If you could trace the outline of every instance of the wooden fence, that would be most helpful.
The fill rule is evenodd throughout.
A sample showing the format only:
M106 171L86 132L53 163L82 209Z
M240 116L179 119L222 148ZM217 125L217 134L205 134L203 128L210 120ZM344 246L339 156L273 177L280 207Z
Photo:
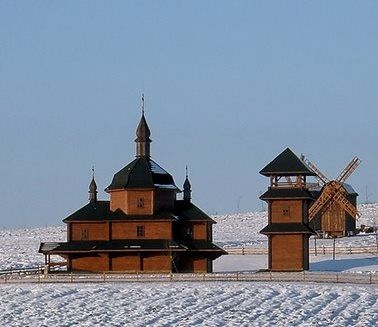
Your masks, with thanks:
M140 273L128 274L113 273L91 274L78 274L60 273L44 275L40 273L33 275L21 275L17 274L5 275L0 277L0 283L6 284L23 283L85 283L122 282L209 282L217 281L220 282L305 282L328 283L370 284L378 284L378 274L371 273L345 273L323 272L266 272L256 271L254 272L209 273L167 274Z
M335 246L335 253L338 254L378 254L378 250L376 246L359 246L357 247L349 245L350 246ZM224 248L229 254L234 255L268 255L268 249L266 248L238 247L236 248ZM312 247L309 250L311 255L318 255L333 254L333 246L327 246L321 245L316 248Z

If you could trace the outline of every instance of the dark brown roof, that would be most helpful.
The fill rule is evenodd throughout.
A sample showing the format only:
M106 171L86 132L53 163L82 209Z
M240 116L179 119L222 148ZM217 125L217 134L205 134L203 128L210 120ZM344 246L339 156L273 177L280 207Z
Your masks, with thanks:
M316 174L305 165L302 160L301 160L288 148L287 148L260 171L260 174L267 176L275 175L286 176L299 175L315 176Z
M269 188L265 193L260 196L260 199L264 200L277 199L306 199L313 200L313 197L311 193L307 190L299 188Z
M64 222L77 221L98 221L121 220L177 220L178 218L174 215L166 211L161 212L153 215L129 215L125 214L122 210L118 209L114 212L110 211L110 201L95 201L87 204L83 207L67 217L63 220Z
M182 242L180 241L179 243L190 250L210 250L222 252L222 253L227 254L227 252L221 248L209 241L205 240L192 240L188 241L184 241Z
M315 232L309 227L301 223L272 223L263 228L260 232L260 233L265 234L315 234Z
M138 157L114 175L112 182L106 189L105 191L116 189L130 189L147 188L168 189L178 191L180 191L176 185L172 176L155 162L151 159L147 157Z
M54 253L77 252L90 252L97 253L95 252L132 251L139 251L143 250L146 251L157 250L180 251L186 251L191 250L200 251L202 250L226 253L225 251L207 240L197 240L181 242L182 241L141 239L134 239L132 240L122 240L100 241L77 241L53 243L40 243L39 253Z
M140 121L137 128L136 133L137 137L136 141L150 141L150 137L151 133L144 115L144 113L143 113Z
M97 252L126 251L155 250L187 250L176 242L168 240L152 240L136 239L134 240L122 240L100 241L76 241L55 243L53 246L49 243L41 243L39 251L41 253L45 253L82 252Z
M172 212L164 211L151 215L128 215L118 208L115 212L110 211L110 201L101 201L91 202L87 204L64 219L63 222L82 221L98 221L121 220L134 220L138 221L147 220L169 220L173 221L177 220L190 221L208 221L213 223L217 223L213 219L195 205L193 203L189 203L182 200L177 200L175 203L175 207Z
M191 202L187 202L183 200L177 200L176 199L175 204L174 214L178 216L179 220L196 221L208 221L214 223L216 223L213 219Z

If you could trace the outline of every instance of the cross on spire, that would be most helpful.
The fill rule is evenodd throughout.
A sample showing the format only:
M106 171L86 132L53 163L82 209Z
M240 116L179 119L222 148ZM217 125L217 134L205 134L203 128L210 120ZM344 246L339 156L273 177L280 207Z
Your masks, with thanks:
M142 115L144 115L144 106L145 102L144 99L144 93L142 93L141 102Z

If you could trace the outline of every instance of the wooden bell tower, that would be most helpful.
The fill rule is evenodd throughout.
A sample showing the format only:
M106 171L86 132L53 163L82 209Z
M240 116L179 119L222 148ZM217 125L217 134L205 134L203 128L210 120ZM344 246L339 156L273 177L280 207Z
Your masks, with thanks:
M268 203L268 224L260 233L267 235L269 244L269 270L274 271L300 271L309 269L309 236L314 233L308 224L308 207L313 198L307 188L306 177L315 175L315 173L308 168L288 147L265 167L259 173L270 178L270 185L267 191L260 198Z

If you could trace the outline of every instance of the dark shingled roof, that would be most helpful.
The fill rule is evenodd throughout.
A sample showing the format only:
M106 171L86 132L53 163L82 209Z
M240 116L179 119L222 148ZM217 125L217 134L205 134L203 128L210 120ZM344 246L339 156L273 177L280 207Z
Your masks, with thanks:
M102 252L125 251L139 251L143 250L147 251L154 250L183 251L193 250L198 251L203 250L207 251L226 252L211 242L204 240L195 240L183 243L169 240L134 239L132 240L122 240L100 241L78 241L54 243L40 243L39 253L54 253L77 252Z
M91 202L87 204L67 217L63 220L64 222L71 221L81 221L96 220L100 221L104 220L108 217L110 210L110 202L108 201L97 201L95 202Z
M167 240L151 240L135 239L133 240L122 240L100 241L82 241L62 242L53 244L49 243L41 243L39 251L41 253L49 252L51 253L74 252L97 252L126 251L155 250L165 249L166 250L179 250L186 251L185 247L182 246L173 241Z
M147 157L139 157L134 160L125 167L115 174L111 183L106 189L105 191L116 189L127 189L150 188L155 188L168 189L180 191L175 184L172 176L151 159Z
M358 196L358 194L351 185L346 183L342 183L343 186L347 193L351 195L354 195ZM316 188L311 190L315 197L317 197L323 188L323 187L320 186Z
M315 234L315 232L309 227L301 223L272 223L263 228L260 232L260 233L265 234Z
M83 207L72 214L63 220L64 222L77 221L97 221L120 220L177 220L177 217L170 213L166 211L161 212L153 215L129 215L125 214L122 210L118 209L114 212L110 211L110 201L95 201L87 204Z
M221 253L227 254L227 252L221 248L209 241L205 240L187 240L189 241L185 241L181 242L180 240L180 244L181 244L190 250L205 250L210 251L208 250L223 252Z
M299 188L269 188L265 193L260 196L260 199L264 200L277 199L308 199L312 200L314 199L311 193L307 190Z
M213 219L191 202L187 202L183 200L176 200L175 203L175 207L174 214L178 216L180 220L197 221L207 221L211 222L216 223Z
M310 176L315 176L316 174L305 165L302 160L300 160L288 147L272 161L260 171L260 174L267 176L276 175L285 176L298 175L298 174Z
M136 133L137 137L136 141L150 141L150 137L151 133L144 115L144 113L142 113L142 116L137 128Z

